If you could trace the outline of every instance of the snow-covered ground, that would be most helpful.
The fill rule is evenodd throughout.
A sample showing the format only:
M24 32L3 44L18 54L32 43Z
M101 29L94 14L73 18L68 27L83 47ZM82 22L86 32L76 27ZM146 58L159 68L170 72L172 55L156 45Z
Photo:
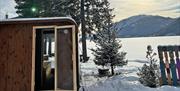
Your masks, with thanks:
M88 51L88 55L90 58L90 60L86 63L80 63L81 83L81 87L80 91L90 91L180 91L180 87L167 86L163 86L156 88L151 88L144 86L143 85L139 83L137 74L136 73L138 72L138 68L143 67L141 66L145 63L149 63L147 62L144 56L146 55L146 46L148 45L152 45L152 48L157 48L158 45L180 45L180 36L176 36L174 37L154 37L152 38L150 37L146 39L144 38L131 38L121 39L122 41L123 46L121 50L127 52L128 65L121 67L116 68L115 71L117 73L121 72L122 74L116 76L110 77L99 78L97 75L98 74L97 70L98 66L95 65L93 61L94 57L91 53L93 53L89 50L92 48L95 48L95 43L88 41L87 42ZM79 50L81 54L81 43L79 43ZM153 49L155 50L156 53L157 51L157 49Z
M130 76L126 77L128 76L115 76L113 77L108 79L104 81L101 81L97 83L90 86L86 86L83 88L80 88L80 91L83 91L84 88L84 90L85 91L180 91L180 88L176 87L168 86L164 86L156 88L152 88L146 87L141 84L138 82L136 77Z

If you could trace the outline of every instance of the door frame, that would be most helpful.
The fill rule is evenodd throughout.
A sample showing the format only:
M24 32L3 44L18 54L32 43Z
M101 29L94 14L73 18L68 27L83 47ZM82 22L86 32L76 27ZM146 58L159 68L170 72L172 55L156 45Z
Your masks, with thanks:
M54 25L50 25L48 26L33 26L32 35L32 69L31 73L32 71L31 80L31 91L35 91L35 55L36 49L35 51L36 47L36 29L52 28L54 28L55 34L55 65L56 63L55 68L55 89L53 90L44 90L47 91L77 91L77 73L76 62L77 64L76 60L77 62L76 57L76 38L75 29L75 25L68 25L60 26ZM57 79L56 81L57 77L57 66L56 62L57 60L57 56L56 58L57 54L56 52L57 46L56 42L57 40L57 29L61 28L59 29L64 28L72 28L72 50L73 48L72 53L73 69L73 90L63 90L57 89Z

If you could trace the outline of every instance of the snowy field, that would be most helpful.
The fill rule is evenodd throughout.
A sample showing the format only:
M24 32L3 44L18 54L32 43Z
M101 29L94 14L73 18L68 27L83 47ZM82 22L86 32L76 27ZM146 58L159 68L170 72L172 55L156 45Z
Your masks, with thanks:
M98 72L97 71L98 66L95 65L93 61L94 57L91 53L92 53L89 49L95 48L95 43L88 41L87 42L88 51L88 55L90 58L90 60L86 63L80 63L81 83L82 88L79 90L81 91L85 90L83 91L180 91L180 87L164 86L156 88L152 88L146 87L139 83L137 74L136 73L138 72L138 68L143 67L141 66L145 63L149 63L146 60L145 56L146 54L146 49L147 45L151 45L155 52L157 53L157 46L160 45L180 45L180 36L175 36L171 37L157 37L137 38L126 38L120 39L123 45L120 51L124 51L127 52L127 56L126 57L128 60L128 65L121 67L116 68L115 71L117 73L121 72L123 74L112 77L101 78L97 77ZM80 53L82 52L81 47L81 43L79 43L79 49ZM158 55L157 58L158 60Z

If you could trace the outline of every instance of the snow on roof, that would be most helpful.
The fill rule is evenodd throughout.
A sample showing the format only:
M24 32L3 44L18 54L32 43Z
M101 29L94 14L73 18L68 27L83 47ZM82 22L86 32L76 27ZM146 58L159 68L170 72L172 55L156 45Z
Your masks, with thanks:
M12 19L8 19L0 20L0 22L4 22L15 21L32 21L39 20L37 21L46 20L70 20L74 22L75 23L76 23L75 20L69 17L47 17L43 18L20 18Z

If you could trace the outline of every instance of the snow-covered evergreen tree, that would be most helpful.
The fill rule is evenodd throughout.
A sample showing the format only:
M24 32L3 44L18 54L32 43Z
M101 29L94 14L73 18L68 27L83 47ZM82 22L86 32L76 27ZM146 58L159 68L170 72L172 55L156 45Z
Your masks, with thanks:
M140 82L146 86L152 87L156 87L157 86L159 81L158 82L158 77L159 73L158 66L156 63L157 60L153 57L157 54L155 53L154 53L152 48L149 44L149 46L147 46L147 53L146 58L148 59L149 63L149 65L145 64L143 66L140 70L139 68L139 72L136 74L140 77L139 80Z
M98 1L97 11L93 13L96 14L97 17L92 18L95 19L97 23L98 22L96 26L98 30L96 33L96 40L94 40L96 44L96 49L92 49L93 53L95 57L94 61L96 65L100 65L104 67L105 66L110 66L111 68L112 75L114 75L114 68L117 66L122 66L127 64L127 60L126 62L125 57L126 53L124 52L119 52L119 50L121 47L120 42L116 40L116 32L112 27L112 20L114 16L112 14L112 10L114 9L110 9L109 5L110 5L108 1L106 0L98 0ZM100 13L97 12L99 11Z

